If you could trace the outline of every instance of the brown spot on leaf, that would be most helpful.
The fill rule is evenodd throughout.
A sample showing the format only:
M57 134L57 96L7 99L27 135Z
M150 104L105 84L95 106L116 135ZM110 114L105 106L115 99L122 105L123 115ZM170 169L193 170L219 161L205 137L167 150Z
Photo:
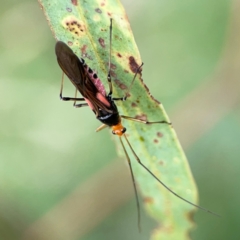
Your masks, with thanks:
M119 35L115 34L113 34L113 39L119 41L117 40L122 40L122 39Z
M98 13L102 13L102 10L100 8L96 8L95 11Z
M76 6L78 5L77 0L71 0L72 4Z
M164 137L162 136L164 135L160 132L157 132L157 136L160 138Z
M187 220L188 218L190 222L194 222L194 218L195 210L194 210L190 212L187 212L186 217L187 215Z
M162 167L164 164L165 163L161 160L160 159L159 163Z
M145 140L141 135L139 138L140 141L144 142Z
M81 55L83 58L87 58L91 60L92 60L92 57L91 56L87 54L87 45L83 45L80 49L81 53Z
M117 68L115 64L111 63L110 68L115 70Z
M143 201L147 204L153 204L154 202L153 198L149 197L144 197Z
M137 107L137 104L134 102L132 102L131 105L133 107Z
M114 80L114 81L119 88L123 90L125 90L129 88L119 80L117 79Z
M156 139L154 139L154 143L158 143L159 141Z
M73 45L73 42L69 41L68 40L68 45L71 46Z
M116 73L114 71L110 70L110 75L114 78L116 78Z
M130 56L129 59L129 65L132 72L135 73L138 71L139 66L136 61L134 57L132 56Z
M86 29L85 24L77 19L77 18L73 16L69 16L65 18L64 18L62 22L62 24L64 27L65 28L69 31L74 35L78 37L80 37L84 34Z
M100 44L103 48L105 48L105 44L104 39L100 38L98 40Z
M107 12L108 16L110 16L111 18L112 14L108 12Z
M120 58L123 56L119 53L117 53L117 56Z
M82 55L83 56L87 55L86 54L87 45L83 45L82 48L80 48Z
M140 114L142 115L136 115L135 118L140 120L147 121L147 116L144 114Z

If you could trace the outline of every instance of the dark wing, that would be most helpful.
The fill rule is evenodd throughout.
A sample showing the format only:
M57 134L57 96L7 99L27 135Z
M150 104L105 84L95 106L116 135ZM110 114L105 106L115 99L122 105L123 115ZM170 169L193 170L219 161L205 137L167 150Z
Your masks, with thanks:
M79 59L74 53L71 48L70 48L63 42L59 41L56 43L55 50L57 56L57 60L59 65L63 71L68 77L72 82L75 85L79 85L80 88L83 87L84 77L84 73L85 73L83 65L80 61Z
M98 115L99 115L99 108L108 112L113 112L96 97L98 90L92 81L89 77L87 72L83 64L73 51L64 42L58 41L55 47L55 51L57 56L57 60L59 65L63 71L68 77L84 98L88 99L92 104L94 112Z

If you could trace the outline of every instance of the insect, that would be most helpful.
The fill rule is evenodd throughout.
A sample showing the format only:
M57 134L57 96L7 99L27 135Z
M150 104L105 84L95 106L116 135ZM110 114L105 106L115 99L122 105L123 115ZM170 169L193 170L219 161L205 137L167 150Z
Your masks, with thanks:
M139 122L145 124L163 124L170 125L172 124L164 120L160 121L150 122L128 116L120 115L117 106L115 105L115 101L125 101L129 96L130 89L131 89L137 75L141 70L142 64L138 67L136 72L125 96L121 98L112 98L113 90L110 72L111 60L112 27L112 18L110 24L110 44L108 68L108 73L107 77L109 88L109 93L107 94L101 81L96 74L85 62L83 58L78 58L68 45L60 41L57 42L55 48L57 59L59 65L63 71L60 93L60 99L64 101L74 101L74 106L78 108L88 106L94 113L96 117L102 124L96 131L99 131L107 127L112 128L112 133L118 136L128 162L136 198L138 214L138 225L140 230L140 211L138 195L130 159L122 139L123 138L125 139L127 144L135 157L138 163L169 191L177 197L190 204L202 210L215 215L218 215L189 201L178 195L167 186L148 169L142 162L133 149L126 135L126 129L122 124L122 119ZM62 97L63 87L63 78L65 73L76 89L75 96L74 98L70 97ZM76 98L77 92L78 90L84 98ZM83 102L76 105L77 101Z

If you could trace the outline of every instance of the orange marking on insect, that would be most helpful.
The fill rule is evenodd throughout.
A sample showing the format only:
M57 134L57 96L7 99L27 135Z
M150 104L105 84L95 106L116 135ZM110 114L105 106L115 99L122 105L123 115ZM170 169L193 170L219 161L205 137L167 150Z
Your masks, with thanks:
M122 136L126 130L121 123L120 121L118 124L111 127L112 129L112 131L115 135Z

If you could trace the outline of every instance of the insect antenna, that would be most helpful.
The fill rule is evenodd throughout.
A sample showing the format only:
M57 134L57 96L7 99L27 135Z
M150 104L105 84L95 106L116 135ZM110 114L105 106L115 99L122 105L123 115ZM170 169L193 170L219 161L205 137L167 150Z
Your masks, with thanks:
M128 162L130 170L132 180L135 196L137 206L138 218L138 225L139 233L141 230L141 220L140 205L137 191L135 179L133 174L131 162L125 147L122 140L121 136L119 136L120 140L122 146ZM112 18L110 18L110 36L109 53L108 72L107 81L108 79L109 91L108 96L111 96L113 91L113 90L110 72L111 70L111 64L112 46ZM137 70L128 90L125 96L121 98L113 98L113 100L119 100L123 101L126 100L129 94L129 92L138 73L140 69L143 64L137 69ZM95 131L99 131L106 127L108 125L102 125Z
M113 91L112 83L111 78L111 72L110 74L111 69L111 65L112 47L112 18L110 18L110 34L109 39L110 37L109 44L109 53L108 70L108 74L107 78L109 87L109 91L108 95L111 96ZM137 75L140 71L143 65L143 62L137 69L137 70L132 80L131 84L130 84L126 93L124 97L118 98L113 98L113 100L119 100L124 101L129 97L129 93L132 87Z
M214 215L218 217L220 217L221 216L207 209L193 203L187 200L176 193L172 190L158 178L142 163L137 155L133 149L128 139L125 134L123 134L126 141L137 161L141 166L155 178L158 182L170 192L174 195L180 199L197 208L210 214ZM126 154L126 149L125 152ZM128 158L128 155L127 156Z
M133 173L131 162L128 154L122 140L122 139L121 135L119 138L125 154L129 165L132 181L134 189L135 197L137 206L138 218L138 227L140 233L141 231L141 218L140 205L137 191L135 179ZM126 137L124 133L125 139Z
M112 47L112 18L110 18L110 37L109 52L109 57L108 70L108 74L107 78L109 87L109 94L107 95L111 96L112 94L112 85L110 73L111 69L111 63Z

